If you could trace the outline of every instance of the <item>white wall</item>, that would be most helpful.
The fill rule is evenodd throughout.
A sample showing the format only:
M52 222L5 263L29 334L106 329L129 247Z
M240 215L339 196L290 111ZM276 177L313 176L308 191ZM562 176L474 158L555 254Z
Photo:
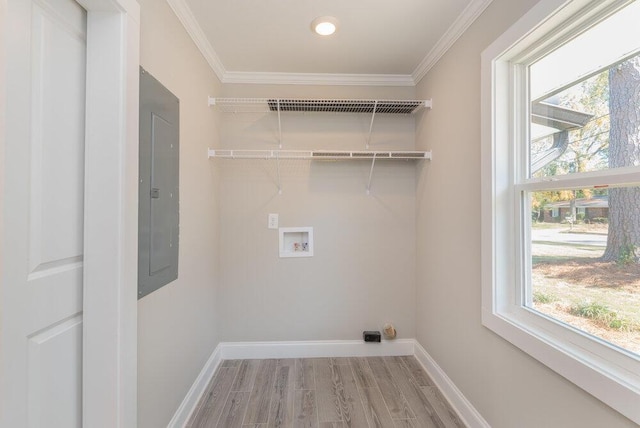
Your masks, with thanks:
M417 131L419 147L433 149L435 161L419 169L417 192L417 338L463 393L493 427L613 427L636 426L628 420L505 341L481 325L480 241L480 52L537 2L533 0L494 0L491 5L429 73L417 88L419 97L433 97L435 108L418 123Z
M218 229L217 210L219 198L216 174L205 154L208 147L216 144L218 137L217 114L207 107L207 95L219 92L219 82L165 1L153 0L138 0L141 6L141 65L180 99L180 234L179 279L140 300L138 311L138 426L153 428L166 426L219 341L214 308L216 300L216 287L218 271Z
M222 341L359 339L364 329L380 329L386 320L395 323L400 337L415 337L415 164L401 162L386 163L379 161L374 172L371 195L365 193L370 162L331 162L281 161L282 195L278 195L276 162L219 159L212 161L221 174L220 191L220 250L221 270L220 293L216 309ZM290 113L282 116L283 149L309 149L364 150L371 115L308 114ZM413 98L415 88L326 87L238 85L225 85L222 96L238 97ZM277 149L277 114L224 114L220 147L229 148ZM267 213L278 213L281 227L314 226L315 256L310 258L278 258L278 231L267 229ZM413 117L381 117L376 121L371 149L415 149L415 123Z

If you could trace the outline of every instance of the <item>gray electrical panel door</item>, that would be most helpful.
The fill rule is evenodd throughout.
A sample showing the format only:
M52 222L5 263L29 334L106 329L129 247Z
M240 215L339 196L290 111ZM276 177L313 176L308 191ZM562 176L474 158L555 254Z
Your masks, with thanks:
M139 223L138 256L138 299L177 279L178 275L179 209L179 99L141 67L140 72L139 176Z

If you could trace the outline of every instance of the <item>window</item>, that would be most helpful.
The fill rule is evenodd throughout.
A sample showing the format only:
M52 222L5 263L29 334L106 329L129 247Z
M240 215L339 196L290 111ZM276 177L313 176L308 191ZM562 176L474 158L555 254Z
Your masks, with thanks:
M640 304L640 70L640 1L592 0L543 0L491 45L482 55L483 150L482 169L482 214L483 324L632 420L640 424Z

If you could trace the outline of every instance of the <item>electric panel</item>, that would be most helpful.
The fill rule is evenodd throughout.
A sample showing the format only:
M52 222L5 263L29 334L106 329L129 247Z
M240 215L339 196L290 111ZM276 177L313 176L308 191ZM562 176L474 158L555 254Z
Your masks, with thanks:
M139 174L138 289L138 299L177 279L178 275L179 225L179 99L141 67L140 74Z

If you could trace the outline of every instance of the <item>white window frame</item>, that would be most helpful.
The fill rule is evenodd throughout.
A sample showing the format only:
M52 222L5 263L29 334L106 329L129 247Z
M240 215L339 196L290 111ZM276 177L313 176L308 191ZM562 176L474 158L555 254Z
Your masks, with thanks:
M519 151L527 150L529 114L526 65L632 1L620 0L542 0L482 53L482 208L482 324L633 421L640 424L640 357L531 309L530 293L526 292L528 272L532 269L524 243L531 242L525 216L530 203L521 196L523 191L538 189L543 181L546 189L584 188L601 184L604 176L610 184L625 184L640 183L640 168L633 167L604 171L573 174L552 180L537 179L517 180L525 174L527 154Z

